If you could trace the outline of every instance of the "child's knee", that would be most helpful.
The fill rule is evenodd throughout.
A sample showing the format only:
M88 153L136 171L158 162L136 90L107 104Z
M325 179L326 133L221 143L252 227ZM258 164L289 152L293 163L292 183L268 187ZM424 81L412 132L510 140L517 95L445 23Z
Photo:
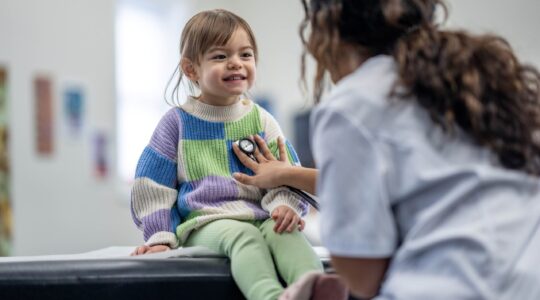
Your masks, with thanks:
M236 228L231 228L231 232L227 235L231 246L236 247L240 247L244 248L252 244L265 244L265 241L261 233L257 227L249 223L242 223L234 227Z
M273 218L267 218L260 226L260 231L265 235L269 233L274 233L274 228L276 224L275 220L271 219Z

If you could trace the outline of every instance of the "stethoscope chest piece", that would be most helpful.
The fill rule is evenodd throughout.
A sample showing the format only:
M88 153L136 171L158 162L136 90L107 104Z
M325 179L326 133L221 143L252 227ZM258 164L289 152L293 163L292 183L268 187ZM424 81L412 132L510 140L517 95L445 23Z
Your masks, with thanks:
M241 151L248 156L253 160L256 161L254 154L256 150L256 146L255 142L248 138L243 138L235 142L238 146ZM317 210L319 210L319 205L317 201L305 192L290 186L285 186L293 192L302 197L305 201L311 205Z
M243 138L235 142L238 146L240 150L251 158L251 159L256 160L254 156L255 151L256 149L256 145L251 139L247 138Z
M254 154L255 150L255 144L250 140L245 138L238 141L239 148L245 153L249 155L252 154L250 155Z

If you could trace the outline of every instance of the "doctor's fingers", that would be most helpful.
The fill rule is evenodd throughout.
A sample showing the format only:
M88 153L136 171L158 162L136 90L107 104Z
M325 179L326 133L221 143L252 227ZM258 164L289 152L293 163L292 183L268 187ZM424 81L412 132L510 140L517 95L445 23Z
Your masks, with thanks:
M268 160L261 152L258 148L256 148L254 154L253 154L258 163L263 163L268 162Z
M278 140L279 158L280 161L282 161L286 162L287 160L287 154L285 144L282 137L279 137Z
M242 164L253 171L256 172L256 171L258 167L258 163L252 160L252 159L239 149L238 145L234 144L233 145L233 151Z
M243 184L248 185L255 185L255 180L253 177L242 173L236 172L237 173L233 173L233 175L234 179L235 179Z
M272 153L268 147L264 139L261 137L257 135L255 135L254 138L256 142L258 147L257 148L259 149L266 160L276 160ZM278 143L279 145L279 140Z

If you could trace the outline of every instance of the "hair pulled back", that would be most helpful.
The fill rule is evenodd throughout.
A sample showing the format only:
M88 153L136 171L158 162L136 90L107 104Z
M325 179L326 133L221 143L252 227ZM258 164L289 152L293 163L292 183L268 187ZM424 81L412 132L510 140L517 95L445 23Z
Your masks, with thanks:
M506 168L520 170L535 175L540 175L540 147L537 136L540 128L540 73L534 68L519 62L508 43L501 37L493 35L473 35L465 31L440 30L434 20L436 7L447 10L442 0L312 0L307 3L303 0L306 16L301 28L301 37L307 49L317 61L314 89L315 98L318 102L324 88L324 76L337 52L340 41L359 46L367 55L388 54L394 56L397 66L400 80L395 84L405 89L400 98L405 99L413 96L423 108L427 110L434 121L446 131L450 131L457 126L470 135L477 144L490 148L497 156L500 163ZM304 32L309 25L311 32L309 39L304 39Z

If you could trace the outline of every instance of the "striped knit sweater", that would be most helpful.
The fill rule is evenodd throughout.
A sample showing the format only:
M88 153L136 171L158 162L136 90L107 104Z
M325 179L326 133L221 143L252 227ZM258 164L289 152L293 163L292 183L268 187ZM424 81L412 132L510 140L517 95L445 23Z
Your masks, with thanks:
M143 232L146 245L166 244L173 248L180 246L184 243L190 232L212 221L220 219L255 220L267 219L275 208L282 205L290 207L300 215L305 215L308 207L300 197L283 187L267 190L241 184L232 177L233 172L253 173L241 164L232 150L232 142L250 135L258 134L264 138L275 155L278 153L277 138L283 134L274 118L258 105L247 99L225 107L211 106L190 97L184 105L170 109L160 121L138 162L134 184L131 195L131 212L135 223ZM299 164L296 154L290 143L286 142L289 163Z

